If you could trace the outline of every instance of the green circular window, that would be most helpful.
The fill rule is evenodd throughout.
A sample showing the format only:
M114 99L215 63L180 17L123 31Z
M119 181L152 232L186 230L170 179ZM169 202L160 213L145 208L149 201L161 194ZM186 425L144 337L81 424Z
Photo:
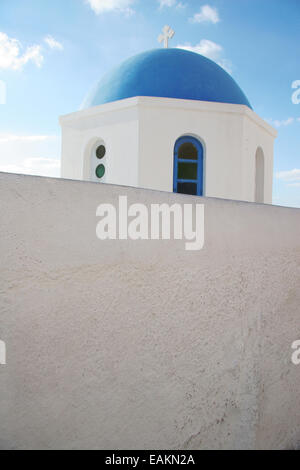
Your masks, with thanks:
M96 175L99 179L103 178L103 177L105 174L105 166L103 164L99 165L96 169Z
M104 145L100 145L96 150L96 155L98 159L100 159L104 158L104 157L106 153L106 149Z

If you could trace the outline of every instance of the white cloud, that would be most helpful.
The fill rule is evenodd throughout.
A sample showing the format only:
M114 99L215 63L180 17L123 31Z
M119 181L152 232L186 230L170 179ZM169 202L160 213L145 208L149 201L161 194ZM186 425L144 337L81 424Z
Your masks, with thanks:
M28 143L33 142L41 142L52 139L56 139L56 136L51 136L35 135L31 136L25 135L5 134L0 134L0 143L21 142L25 143L28 142Z
M197 53L203 55L212 59L217 59L219 56L223 51L223 50L222 46L209 40L204 39L199 42L199 43L194 46L192 46L189 42L185 45L179 45L176 47Z
M24 48L20 41L15 38L10 38L5 32L0 32L0 69L11 70L22 70L25 65L31 62L40 68L44 61L43 46L39 44L34 45ZM44 42L52 49L63 50L63 46L51 36L49 35L44 38Z
M200 12L195 14L190 20L191 22L196 23L202 23L207 22L215 24L221 21L220 20L219 14L217 9L209 5L205 5L201 8Z
M0 171L10 173L14 173L21 174L42 176L53 177L59 177L60 173L60 160L56 159L46 158L29 158L24 160L25 161L19 164L0 165Z
M232 63L228 60L221 57L223 50L222 46L212 41L204 39L194 46L189 43L182 45L178 45L177 48L183 49L200 54L214 61L223 68L229 73L233 72L232 71Z
M279 128L282 127L286 127L294 123L295 121L295 119L291 117L285 120L279 121L281 120L266 119L267 123L268 122L275 127Z
M134 13L134 11L131 7L135 1L136 0L85 0L96 14L100 14L112 11L124 12L124 13L129 15L133 13Z
M53 135L21 135L13 133L1 134L0 135L0 171L7 172L27 174L56 177L60 177L60 164L61 142L60 137Z
M291 186L298 186L300 183L300 169L293 169L293 170L277 172L276 174L276 178L279 179L283 180L283 181L292 183Z
M161 8L166 7L170 7L174 6L177 2L177 0L158 0L159 3Z
M160 8L169 7L176 7L176 9L182 9L186 7L186 4L182 3L181 1L173 0L157 0Z
M27 63L32 62L38 67L41 67L44 60L42 52L42 47L39 45L35 45L28 47L23 52L23 48L21 44L17 39L13 38L9 38L7 34L0 32L0 69L21 70Z
M63 50L63 45L59 42L53 37L49 35L44 38L45 43L51 48L49 49Z

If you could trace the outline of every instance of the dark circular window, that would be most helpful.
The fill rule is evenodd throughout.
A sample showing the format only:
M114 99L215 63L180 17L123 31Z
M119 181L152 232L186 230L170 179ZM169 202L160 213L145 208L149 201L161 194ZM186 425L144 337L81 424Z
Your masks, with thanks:
M105 167L102 163L100 166L99 164L97 168L96 169L96 175L99 179L103 178L103 177L105 174Z
M106 149L104 145L100 145L96 150L96 155L98 159L100 159L104 158L104 157L106 153Z

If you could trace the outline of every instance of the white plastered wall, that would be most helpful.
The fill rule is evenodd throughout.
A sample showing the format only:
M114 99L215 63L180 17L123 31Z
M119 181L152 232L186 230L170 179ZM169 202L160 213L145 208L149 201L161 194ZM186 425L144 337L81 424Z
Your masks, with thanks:
M63 136L62 177L74 179L93 179L87 163L91 157L92 148L98 140L104 142L107 148L106 178L102 182L173 192L174 146L178 138L187 135L198 138L203 145L204 151L204 196L254 202L255 198L255 158L257 149L261 147L265 157L265 177L264 202L272 203L273 157L273 146L277 132L251 110L245 106L227 104L160 98L137 97L88 109L61 118Z
M264 203L272 204L273 176L274 142L277 132L272 129L267 129L271 126L265 125L259 125L256 120L254 113L247 113L244 117L243 144L243 172L242 181L243 195L242 199L251 202L255 201L255 180L256 168L256 153L259 148L262 150L264 158ZM261 120L261 124L265 124L265 122Z
M85 180L95 180L94 176L92 159L96 158L93 154L98 144L105 144L106 152L105 161L106 171L105 178L100 182L125 185L138 187L138 146L139 136L138 107L132 103L121 103L115 103L78 112L60 118L62 130L62 165L61 176L66 179Z
M186 252L183 240L165 240L97 240L97 206L104 201L118 207L119 196L127 196L129 204L143 203L149 210L152 204L197 204L199 199L189 196L113 186L0 173L0 226L1 256L0 337L7 345L7 365L0 368L0 449L281 449L300 448L300 367L291 363L292 343L300 338L299 318L300 314L300 210L206 198L201 199L205 207L205 244L202 251Z

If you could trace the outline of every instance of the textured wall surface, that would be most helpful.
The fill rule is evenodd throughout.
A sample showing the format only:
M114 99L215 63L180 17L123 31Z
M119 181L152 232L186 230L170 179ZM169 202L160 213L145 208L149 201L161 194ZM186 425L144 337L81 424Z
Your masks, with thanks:
M0 366L0 448L27 449L230 449L280 449L300 447L300 367L291 363L291 343L300 338L300 210L177 195L89 183L0 174L0 248L1 258L0 281L0 337L7 345L7 366ZM200 252L186 252L183 241L100 241L96 238L96 207L103 202L118 203L118 195L127 195L130 203L205 203L205 248Z

